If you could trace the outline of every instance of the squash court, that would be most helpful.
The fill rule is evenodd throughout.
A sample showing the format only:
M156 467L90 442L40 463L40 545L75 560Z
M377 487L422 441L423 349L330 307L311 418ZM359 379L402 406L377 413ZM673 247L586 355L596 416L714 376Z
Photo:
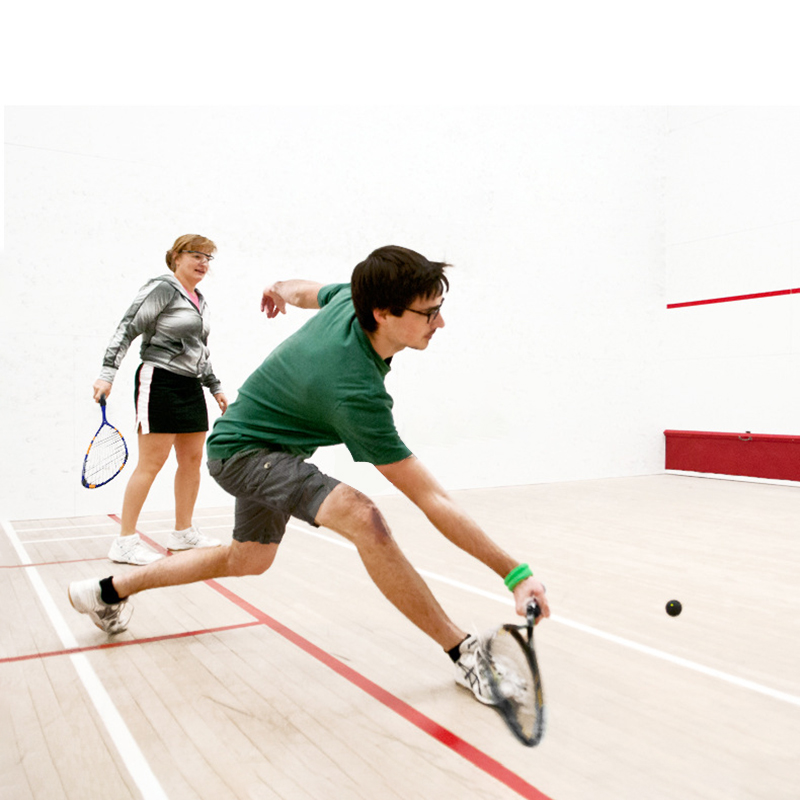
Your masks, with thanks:
M370 582L353 548L334 534L292 522L273 568L266 575L157 590L136 597L128 631L110 639L70 607L66 590L70 581L136 568L107 561L108 544L119 528L114 516L3 521L0 537L0 601L4 610L0 636L0 796L13 800L99 797L239 800L546 798L553 800L795 799L800 748L800 591L797 486L662 474L650 476L461 491L455 497L505 548L527 560L548 588L554 617L537 627L536 639L548 710L548 733L535 750L518 744L497 714L455 685L448 657L389 605ZM476 632L515 619L501 579L444 540L404 497L376 497L402 547L452 617ZM199 511L195 520L211 536L229 540L233 506ZM168 513L144 512L138 530L157 546L164 543L171 522ZM680 599L684 612L673 619L663 609L670 599Z

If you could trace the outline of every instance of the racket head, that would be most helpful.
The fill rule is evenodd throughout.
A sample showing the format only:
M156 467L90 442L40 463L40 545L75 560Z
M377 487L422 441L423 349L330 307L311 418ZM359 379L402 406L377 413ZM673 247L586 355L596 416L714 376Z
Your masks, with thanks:
M494 700L494 706L504 719L509 728L522 743L530 747L537 746L544 735L546 724L546 712L541 678L533 642L533 620L539 615L530 610L527 625L504 624L485 644L488 657L487 673Z
M101 395L100 402L103 419L101 424L90 443L83 461L81 480L82 484L85 488L94 489L103 486L115 478L126 465L128 458L128 448L123 436L117 428L106 421L105 395Z

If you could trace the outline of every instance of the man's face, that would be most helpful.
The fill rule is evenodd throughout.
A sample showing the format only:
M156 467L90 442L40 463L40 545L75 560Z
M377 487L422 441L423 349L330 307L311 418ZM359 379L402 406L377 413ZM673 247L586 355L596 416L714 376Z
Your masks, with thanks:
M382 332L391 340L396 352L407 347L418 350L425 350L437 329L444 327L445 323L441 313L441 308L444 298L442 294L434 297L422 298L417 298L406 308L401 316L395 316L388 313L382 314L379 319Z

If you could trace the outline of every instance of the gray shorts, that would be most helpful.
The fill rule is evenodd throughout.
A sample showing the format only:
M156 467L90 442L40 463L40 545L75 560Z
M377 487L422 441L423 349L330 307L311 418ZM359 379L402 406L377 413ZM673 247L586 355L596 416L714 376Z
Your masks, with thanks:
M280 543L291 515L318 528L315 518L322 503L340 481L324 474L317 467L290 453L261 449L240 452L225 460L214 459L208 461L209 472L219 485L236 498L233 538L239 542Z

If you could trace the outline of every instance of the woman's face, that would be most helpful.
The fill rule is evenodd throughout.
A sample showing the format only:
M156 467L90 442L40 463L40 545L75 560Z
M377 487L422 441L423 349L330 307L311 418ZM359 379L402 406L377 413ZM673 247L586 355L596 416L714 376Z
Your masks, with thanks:
M213 256L204 252L203 251L181 251L174 260L174 272L179 281L185 285L195 286L204 278L208 271Z

